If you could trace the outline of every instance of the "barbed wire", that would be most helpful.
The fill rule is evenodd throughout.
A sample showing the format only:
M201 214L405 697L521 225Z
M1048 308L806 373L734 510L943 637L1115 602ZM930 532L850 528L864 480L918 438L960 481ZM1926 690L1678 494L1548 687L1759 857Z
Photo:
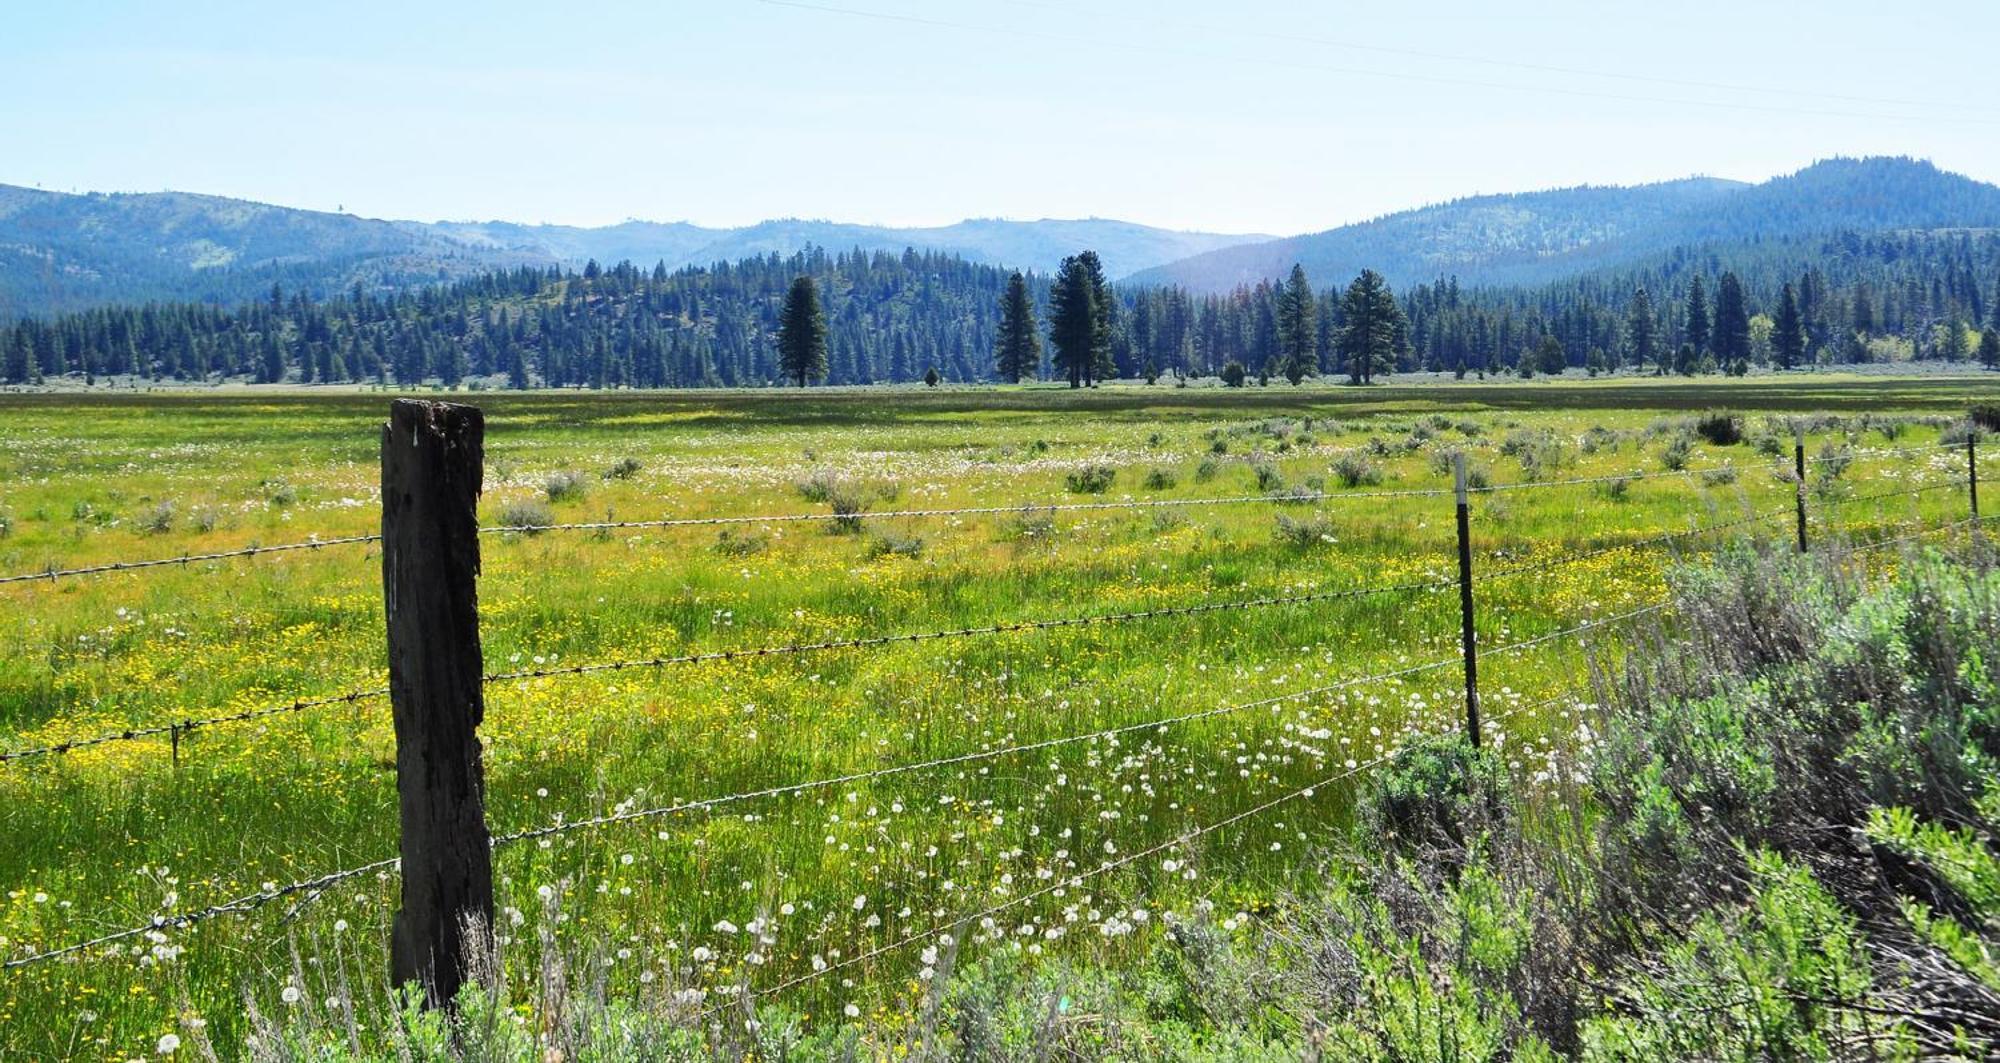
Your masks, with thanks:
M0 964L0 970L11 970L88 951L152 932L180 928L224 915L245 913L292 895L309 892L321 892L339 883L392 868L400 864L400 858L392 858L299 881L184 913L156 916L147 924L115 931L84 941L7 960Z
M49 569L42 572L0 576L0 585L41 581L53 582L60 578L186 565L194 563L293 551L316 550L327 547L377 542L383 538L378 534L365 534L243 548L197 554L184 554L178 557L112 562L96 565L64 569Z
M1775 507L1733 520L1709 524L1674 532L1663 533L1645 538L1563 553L1552 558L1489 570L1475 572L1475 580L1481 580L1506 577L1556 568L1620 551L1640 549L1771 520L1792 513L1792 507Z
M495 849L518 842L753 800L988 759L1145 730L1155 730L1207 718L1303 699L1368 683L1383 682L1461 664L1459 657L1446 657L1390 671L1345 679L1339 682L1180 715L1074 735L793 784L641 810L556 823L492 836L491 844ZM333 885L399 865L399 859L391 858L298 881L186 913L156 917L145 925L116 931L84 941L19 957L0 964L0 969L14 969L82 952L153 931L186 926L220 916L250 911L291 895L322 893ZM1670 603L1662 602L1490 649L1487 656L1514 652L1665 609Z
M136 740L164 735L178 736L209 727L244 722L339 704L350 704L389 696L390 688L383 686L312 698L299 698L291 702L221 715L175 721L164 724L133 728L34 747L0 751L0 764L40 756L65 754L76 750L115 742Z
M910 932L892 941L792 977L759 991L759 995L774 995L944 933L953 928L979 922L1063 890L1080 888L1085 881L1123 868L1257 816L1291 802L1312 797L1318 791L1378 767L1405 754L1413 743L1408 743L1223 818L1188 830L1161 842L1105 862L1093 868L1052 880L1049 884L947 921L933 922L924 930ZM1548 698L1503 710L1488 717L1490 723L1555 703L1577 694L1574 688ZM699 1018L709 1019L741 1003L737 999L705 1009ZM1444 736L1434 733L1424 738L1436 739Z
M1001 634L1078 627L1169 617L1330 601L1400 593L1445 589L1456 585L1456 579L1438 579L1429 581L1361 587L1333 591L1273 596L1114 613L1020 621L987 625L728 650L495 673L483 677L483 682L490 683L742 659L747 659Z
M1968 487L1968 481L1964 479L1953 479L1941 483L1904 488L1865 495L1842 497L1827 497L1817 500L1829 507L1837 507L1906 496L1911 496L1948 489L1964 489Z

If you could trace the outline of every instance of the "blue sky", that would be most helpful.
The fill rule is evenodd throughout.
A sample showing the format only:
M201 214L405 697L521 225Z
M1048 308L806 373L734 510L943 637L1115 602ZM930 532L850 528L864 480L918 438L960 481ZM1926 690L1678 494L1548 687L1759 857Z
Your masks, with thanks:
M372 216L603 224L634 217L725 225L783 216L927 225L969 217L1108 217L1216 231L1306 232L1463 194L1709 174L1758 180L1833 154L1913 154L1985 180L2000 180L2000 93L1993 78L2000 5L1989 0L1765 2L1314 3L1292 0L1198 3L1127 0L848 0L430 4L77 3L11 4L0 57L0 181L66 190L208 192Z

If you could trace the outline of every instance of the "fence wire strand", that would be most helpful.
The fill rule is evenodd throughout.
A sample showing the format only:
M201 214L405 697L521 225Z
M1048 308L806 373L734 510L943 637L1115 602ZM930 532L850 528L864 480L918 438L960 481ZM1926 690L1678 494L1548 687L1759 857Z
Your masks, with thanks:
M663 807L569 821L495 835L490 842L495 849L515 843L638 820L700 810L743 801L853 783L888 776L982 760L1139 731L1160 729L1209 717L1251 710L1371 683L1387 681L1461 664L1456 656L1256 700L1217 707L1172 717L1002 748L717 797ZM389 858L291 883L184 913L156 916L146 924L115 931L77 943L25 955L0 963L0 970L12 970L88 951L155 931L180 928L225 915L247 913L284 898L302 894L317 895L338 884L399 866L399 858ZM1487 656L1516 652L1665 609L1672 603L1662 602L1487 650Z
M50 569L42 572L0 576L0 585L40 581L53 582L61 578L88 575L141 570L267 554L320 549L328 547L378 542L382 540L379 533L328 538L196 554L184 554L177 557L115 562L67 569Z

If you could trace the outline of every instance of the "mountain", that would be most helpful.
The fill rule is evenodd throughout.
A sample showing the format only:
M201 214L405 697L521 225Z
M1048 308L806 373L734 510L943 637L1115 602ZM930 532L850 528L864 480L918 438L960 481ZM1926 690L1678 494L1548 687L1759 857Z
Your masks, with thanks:
M592 258L607 266L626 259L646 268L663 261L669 270L770 254L789 255L809 247L900 252L906 248L947 253L979 263L1051 273L1063 256L1091 246L1114 272L1130 272L1265 236L1182 232L1105 219L1017 221L982 219L929 228L900 228L785 219L735 229L637 221L596 228L490 222L386 221L188 193L66 194L0 185L0 316L42 315L116 302L191 300L233 305L264 296L274 283L321 297L352 289L395 290L526 265L580 268Z
M1465 285L1539 284L1595 270L1626 265L1674 247L1740 243L1839 232L1988 227L2000 225L2000 187L1942 171L1928 163L1901 157L1823 160L1796 173L1754 185L1706 177L1629 187L1587 187L1462 199L1304 236L1225 248L1133 274L1124 279L1133 284L1174 284L1205 293L1282 277L1296 261L1316 280L1343 279L1371 267L1400 287L1454 274Z

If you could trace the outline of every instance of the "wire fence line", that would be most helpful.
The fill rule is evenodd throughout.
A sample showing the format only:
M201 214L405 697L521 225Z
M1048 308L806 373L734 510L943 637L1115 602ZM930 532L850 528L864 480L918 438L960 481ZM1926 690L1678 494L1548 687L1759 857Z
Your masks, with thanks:
M561 822L494 835L490 843L496 849L516 843L629 822L693 812L756 799L780 796L985 760L1181 724L1301 700L1372 683L1387 682L1458 665L1461 659L1454 656L1258 699L1111 728L980 751L646 809ZM158 930L176 929L222 916L253 911L285 897L319 894L346 881L399 867L400 859L390 858L297 881L184 913L156 916L146 924L110 932L84 941L20 956L0 963L0 969L15 969L81 953ZM1671 603L1661 602L1486 650L1488 656L1517 652L1667 609ZM1503 717L1506 712L1487 717L1490 723Z
M935 630L763 646L490 673L482 678L487 684L856 649L1023 632L1071 628L1239 610L1296 605L1391 594L1441 590L1457 585L1455 579L1436 580L1101 614L1030 620ZM383 686L313 697L246 711L178 721L0 752L0 764L64 753L108 743L193 733L203 729L386 697L390 688ZM1552 569L1622 551L1642 549L1766 521L1791 512L1783 506L1737 519L1563 554L1551 558L1480 572L1480 579L1509 577ZM1882 497L1936 490L1945 484L1883 493Z
M480 534L531 535L548 532L628 530L956 516L1024 515L1051 513L1200 507L1264 503L1275 504L1450 496L1453 491L1443 488L1330 491L1319 490L1183 499L1132 499L1096 502L1034 502L1000 506L919 508L899 510L658 518L649 520L507 524L480 527ZM0 585L56 581L63 578L174 567L197 563L380 542L380 533L322 537L315 536L302 541L158 558L124 561L0 576ZM1640 470L1600 476L1482 485L1468 490L1480 494L1601 484L1673 477L1690 478L1731 465L1684 469ZM1953 442L1898 449L1850 449L1840 454L1808 456L1808 464L1840 461L1850 456L1906 456L1965 445Z
M174 721L164 724L133 728L55 743L0 752L0 764L37 757L64 754L77 750L115 742L136 740L166 735L174 737L217 726L251 721L340 704L350 704L387 697L391 688L383 686L346 692L341 694L299 699L290 702L226 714Z
M322 549L328 547L378 542L382 539L378 533L324 538L316 538L303 541L195 554L184 554L177 557L115 562L66 569L52 568L40 572L0 576L0 585L44 581L52 583L60 578L188 565L194 563L287 552Z
M933 940L953 929L974 924L1064 890L1080 888L1087 881L1188 844L1292 802L1313 797L1320 790L1372 770L1401 756L1410 747L1408 743L1222 818L1187 830L1166 840L1104 862L1090 869L1056 878L1046 885L944 922L934 922L923 930L909 932L891 941L787 979L758 991L758 995L771 996L925 940ZM1495 721L1551 704L1576 695L1572 689L1548 698L1503 710L1489 718ZM728 1001L700 1012L701 1019L710 1019L735 1006L749 1006L747 991L743 1001Z
M1456 581L1441 579L1433 581L1386 585L1121 612L1022 621L970 627L745 648L492 673L481 677L484 684L792 655L1021 632L1051 630L1320 602L1450 588ZM310 698L238 712L127 729L57 743L0 752L0 763L58 754L114 742L193 733L202 729L386 697L392 692L387 685Z

